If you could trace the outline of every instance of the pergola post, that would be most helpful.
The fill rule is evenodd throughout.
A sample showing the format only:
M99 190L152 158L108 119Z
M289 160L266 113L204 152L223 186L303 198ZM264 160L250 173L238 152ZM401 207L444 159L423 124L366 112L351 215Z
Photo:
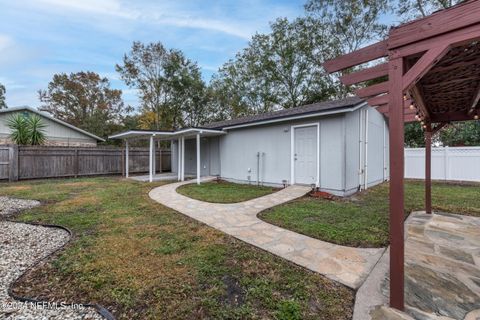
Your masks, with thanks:
M425 210L427 214L431 214L432 212L431 186L431 150L432 134L432 130L431 125L427 125L427 127L424 134L425 134Z
M178 138L177 143L177 153L178 157L177 166L178 177L178 181L181 181L181 138Z
M125 177L128 178L129 176L129 142L127 138L125 141Z
M390 306L399 310L404 310L404 203L404 134L403 81L403 75L404 69L403 58L398 58L389 61L389 119L390 133L389 137L390 145L390 245Z
M197 183L199 186L200 182L200 177L201 173L200 162L200 133L197 133L196 136L196 160L197 166L196 164L197 172Z
M185 179L184 169L185 165L185 138L183 135L181 138L181 181L184 181Z
M153 135L151 135L150 138L149 156L149 182L153 182L153 164L152 159L153 161L153 154L152 156L153 150L153 146L154 142L153 139Z

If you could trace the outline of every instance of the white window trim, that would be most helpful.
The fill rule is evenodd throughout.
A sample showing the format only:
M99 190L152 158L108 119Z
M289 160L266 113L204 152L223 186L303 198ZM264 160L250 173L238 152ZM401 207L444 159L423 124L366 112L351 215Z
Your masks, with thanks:
M312 123L297 125L292 125L290 130L291 132L291 155L290 159L291 163L291 179L290 184L293 185L295 184L295 164L294 160L295 148L295 130L296 128L316 126L317 130L317 162L316 160L317 174L316 187L320 187L320 123L316 122L317 123Z

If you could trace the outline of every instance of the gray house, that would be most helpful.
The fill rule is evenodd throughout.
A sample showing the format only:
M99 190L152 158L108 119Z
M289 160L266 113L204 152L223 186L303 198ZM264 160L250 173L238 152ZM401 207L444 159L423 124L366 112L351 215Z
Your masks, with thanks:
M157 140L172 140L172 171L179 180L183 180L185 175L200 176L219 176L223 179L235 182L279 186L286 184L300 184L316 186L323 191L342 196L353 194L360 189L365 189L388 179L388 128L385 118L378 112L356 97L340 100L313 104L264 114L208 124L202 128L190 128L177 131L128 131L110 137L127 140L134 139L150 139L152 152ZM151 168L150 180L155 179L155 169Z
M93 147L97 146L97 142L103 142L104 139L76 127L65 122L52 117L48 114L27 106L16 107L0 110L0 144L9 144L13 142L10 139L11 130L8 126L7 121L12 115L20 113L26 117L36 114L42 118L43 122L46 126L45 131L46 140L45 145L54 146L87 147Z

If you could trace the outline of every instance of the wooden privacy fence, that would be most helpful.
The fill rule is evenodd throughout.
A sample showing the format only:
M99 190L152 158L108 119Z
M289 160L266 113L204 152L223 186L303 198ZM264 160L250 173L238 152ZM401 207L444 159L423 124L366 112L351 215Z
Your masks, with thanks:
M439 180L470 181L476 181L480 182L480 147L440 147L436 148L432 148L432 179ZM425 179L425 148L405 148L405 178Z
M6 146L0 146L0 180L17 181L15 180L46 178L90 176L93 175L102 175L125 174L125 150L122 148L108 148L104 147L90 148L84 148L33 146L26 146L8 145ZM149 148L129 148L129 173L131 174L148 172L149 166ZM161 165L163 171L171 171L171 155L170 151L163 151L156 150L156 167L158 171Z

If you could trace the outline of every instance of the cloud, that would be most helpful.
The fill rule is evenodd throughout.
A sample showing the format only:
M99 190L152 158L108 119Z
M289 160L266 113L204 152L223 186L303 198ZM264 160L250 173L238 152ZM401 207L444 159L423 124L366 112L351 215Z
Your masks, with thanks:
M245 39L249 39L253 31L246 27L226 20L204 17L199 13L193 14L188 12L184 12L174 6L164 3L162 8L157 4L155 8L144 6L141 9L128 6L117 0L72 0L68 1L64 0L38 0L34 3L43 10L60 12L64 14L69 12L75 14L76 18L80 18L78 14L84 14L84 17L92 21L91 15L96 15L129 20L138 22L184 28L200 29L223 33Z
M13 41L12 40L9 36L0 34L0 53L4 53L7 48L13 45Z
M43 2L48 8L78 11L82 11L89 14L94 14L109 15L121 17L126 18L136 18L136 13L130 10L126 10L122 6L120 2L116 0L100 0L102 1L94 0L38 0L38 2Z

